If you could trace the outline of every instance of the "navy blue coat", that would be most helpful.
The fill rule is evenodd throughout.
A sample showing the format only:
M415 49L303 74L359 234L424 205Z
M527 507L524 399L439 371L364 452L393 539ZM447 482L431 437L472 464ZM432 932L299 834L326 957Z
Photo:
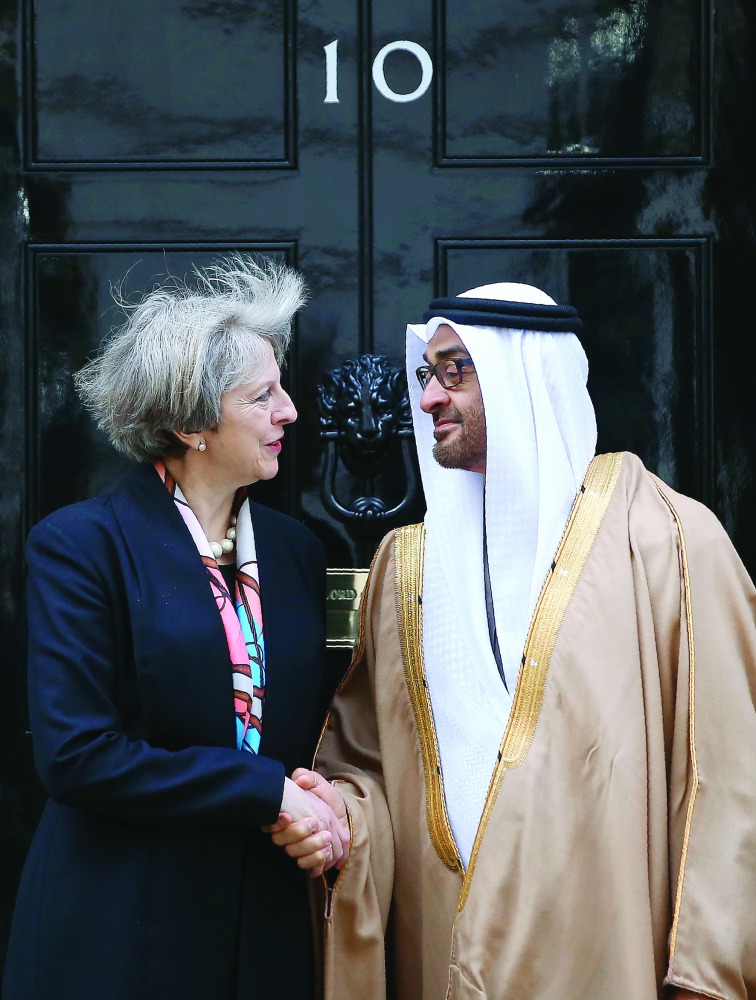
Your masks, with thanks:
M325 566L322 546L307 528L290 518L253 503L252 515L259 560L266 648L267 684L260 755L236 750L230 661L222 626L200 557L172 500L152 468L139 465L126 476L112 494L58 510L35 527L28 542L29 694L35 762L48 799L27 859L17 899L6 966L3 1000L149 1000L214 1000L283 997L306 1000L313 995L311 928L306 875L258 828L277 819L285 774L311 762L317 735L337 679L327 677L325 655Z

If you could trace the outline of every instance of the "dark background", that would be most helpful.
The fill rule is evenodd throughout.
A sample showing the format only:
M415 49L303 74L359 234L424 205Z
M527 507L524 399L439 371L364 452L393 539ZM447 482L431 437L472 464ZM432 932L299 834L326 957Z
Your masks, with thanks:
M42 802L26 733L23 625L23 543L30 525L50 510L108 487L124 466L81 413L69 378L118 318L109 287L119 281L127 298L166 272L182 275L221 252L242 249L277 255L303 271L313 296L300 318L287 379L301 413L276 480L257 495L309 523L327 544L330 566L364 566L377 539L358 540L324 511L318 491L321 456L315 390L325 371L368 351L402 362L404 324L419 319L431 297L498 280L527 280L580 309L602 450L632 450L672 485L715 509L752 572L756 571L756 536L751 528L756 460L752 377L745 359L753 325L755 198L749 157L755 99L753 0L406 0L393 3L269 0L0 0L0 762L0 949L2 953L20 868ZM391 100L372 80L373 61L384 46L399 39L422 45L434 67L433 84L413 101ZM385 86L396 95L412 94L423 78L417 56L399 48L383 61ZM326 101L326 46L337 40L337 103ZM342 472L339 486L347 493L357 486Z

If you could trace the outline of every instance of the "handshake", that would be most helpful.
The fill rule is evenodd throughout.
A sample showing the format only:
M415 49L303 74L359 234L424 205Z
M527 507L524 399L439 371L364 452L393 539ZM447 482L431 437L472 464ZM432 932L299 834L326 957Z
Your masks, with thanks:
M291 779L285 777L284 792L279 817L275 824L262 828L265 832L270 833L275 844L283 847L288 855L297 861L299 867L308 871L311 878L317 878L332 867L343 868L350 850L351 836L345 800L337 788L316 772L300 768L294 772Z

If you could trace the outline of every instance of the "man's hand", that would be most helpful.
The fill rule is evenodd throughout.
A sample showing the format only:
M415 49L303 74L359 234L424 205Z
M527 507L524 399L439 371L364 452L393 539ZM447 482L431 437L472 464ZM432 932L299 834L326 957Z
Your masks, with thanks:
M311 877L316 878L335 865L342 868L347 859L350 846L350 834L345 801L339 791L316 772L298 768L294 773L292 782L286 779L281 811L277 823L264 829L272 834L274 843L283 847L302 869L309 871ZM318 805L313 808L313 799Z

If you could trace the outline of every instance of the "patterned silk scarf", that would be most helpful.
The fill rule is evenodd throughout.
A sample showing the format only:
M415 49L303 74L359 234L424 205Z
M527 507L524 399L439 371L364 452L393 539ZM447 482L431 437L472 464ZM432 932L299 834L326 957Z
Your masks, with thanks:
M234 503L236 518L236 573L235 592L232 598L204 531L178 485L161 462L156 462L155 468L172 497L194 541L206 570L210 586L222 620L229 651L233 677L237 746L241 750L257 753L260 745L265 688L265 659L258 565L249 502L244 489L238 490Z

